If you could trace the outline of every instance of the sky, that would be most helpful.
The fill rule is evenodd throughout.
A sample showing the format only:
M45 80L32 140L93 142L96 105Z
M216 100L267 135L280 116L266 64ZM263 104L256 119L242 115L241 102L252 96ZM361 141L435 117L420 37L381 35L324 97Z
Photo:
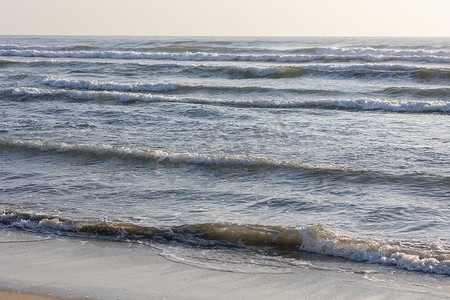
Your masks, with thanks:
M413 36L450 37L450 0L0 0L0 35L133 35L156 36Z

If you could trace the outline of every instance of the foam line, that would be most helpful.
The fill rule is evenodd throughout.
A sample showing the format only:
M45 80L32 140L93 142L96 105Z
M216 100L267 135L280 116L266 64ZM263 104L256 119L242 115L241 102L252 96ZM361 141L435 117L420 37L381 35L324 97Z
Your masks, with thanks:
M237 61L270 62L294 62L298 63L311 62L348 62L353 61L376 62L401 61L439 63L450 63L450 56L426 55L400 55L366 54L347 55L325 54L233 54L202 52L183 52L179 53L165 52L145 52L131 51L109 50L100 51L96 50L82 51L63 51L32 49L0 49L0 56L40 57L53 58L89 58L112 59L142 59L163 60L186 61Z
M450 275L450 254L446 251L440 251L411 246L396 246L385 242L369 241L338 235L318 225L293 227L258 225L247 225L216 223L190 224L170 227L142 226L131 223L105 222L90 222L65 219L54 216L40 215L3 210L0 216L0 223L22 229L42 233L62 235L69 235L116 240L121 241L137 240L142 242L156 240L160 243L164 240L184 243L198 247L215 245L232 249L234 245L246 247L255 250L268 247L281 252L292 251L303 251L345 258L349 260L395 266L402 269L438 274Z
M20 87L22 88L6 89L0 90L0 94L6 94L17 97L44 97L50 100L60 97L68 97L77 100L95 100L100 101L111 100L123 102L132 102L136 101L149 102L160 102L183 103L230 106L252 108L273 108L278 109L301 108L310 108L333 109L352 110L371 111L380 110L393 112L412 113L450 113L450 102L439 100L424 101L420 100L377 99L370 98L354 99L327 99L288 101L271 100L213 99L194 97L180 97L127 92L89 91L66 90L62 89L55 90L45 89Z

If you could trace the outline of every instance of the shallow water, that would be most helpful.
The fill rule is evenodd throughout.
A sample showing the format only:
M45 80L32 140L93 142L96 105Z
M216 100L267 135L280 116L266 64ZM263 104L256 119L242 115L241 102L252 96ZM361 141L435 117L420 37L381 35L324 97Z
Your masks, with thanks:
M450 275L450 206L450 124L450 39L206 38L96 37L0 37L0 91L1 221L4 225L41 234L102 238L158 245L168 257L221 269L233 269L233 262L251 268L255 254L262 265L275 261L281 271L286 259L295 263L315 260L312 256L323 254L348 260L382 264L409 270Z

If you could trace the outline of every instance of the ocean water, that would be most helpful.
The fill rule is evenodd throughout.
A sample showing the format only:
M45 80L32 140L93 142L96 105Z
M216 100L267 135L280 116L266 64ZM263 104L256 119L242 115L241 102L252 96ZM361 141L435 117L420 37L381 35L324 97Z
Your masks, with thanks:
M349 269L355 271L373 268L380 272L411 272L450 276L450 38L243 38L107 37L25 37L3 36L0 40L0 222L6 241L22 230L35 234L37 239L60 237L79 237L141 244L158 248L167 259L212 269L241 272L284 272L291 268L304 267Z

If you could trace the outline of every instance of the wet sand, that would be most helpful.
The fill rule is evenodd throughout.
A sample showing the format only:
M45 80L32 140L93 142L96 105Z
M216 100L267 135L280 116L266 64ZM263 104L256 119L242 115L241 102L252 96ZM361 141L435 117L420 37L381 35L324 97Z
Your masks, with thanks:
M0 245L0 289L17 292L22 294L0 293L0 299L36 300L55 299L43 296L34 296L26 294L47 295L63 298L120 299L306 299L449 299L450 291L450 278L443 276L435 276L413 272L387 272L383 274L358 273L341 270L325 270L299 267L282 274L259 273L250 274L210 270L168 260L160 255L160 251L149 246L97 240L86 240L74 238L62 238L33 241L6 242L4 237Z
M5 291L0 290L0 299L5 300L53 300L60 299L55 297L39 295L27 294L22 294Z

